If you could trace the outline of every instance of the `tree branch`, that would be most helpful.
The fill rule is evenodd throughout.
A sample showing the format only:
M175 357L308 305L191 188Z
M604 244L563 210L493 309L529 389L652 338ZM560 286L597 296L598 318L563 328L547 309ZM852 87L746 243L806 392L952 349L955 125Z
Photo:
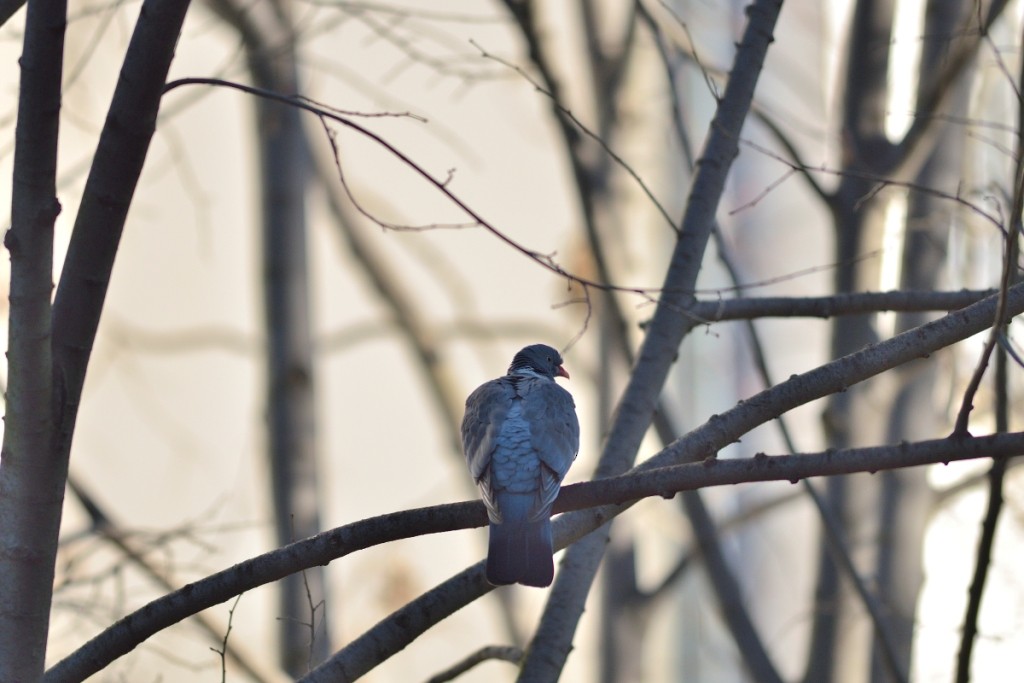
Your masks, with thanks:
M48 671L45 681L80 681L101 670L122 655L126 654L152 635L204 609L221 603L240 593L312 567L323 565L358 550L407 537L486 525L486 513L481 502L466 502L400 512L373 518L337 528L242 562L161 597L115 623Z
M54 450L53 375L51 340L51 306L54 224L61 207L56 196L57 155L67 0L37 0L28 7L22 53L11 204L11 227L3 239L11 258L7 405L0 472L0 607L0 681L36 681L44 667L56 554L67 464Z
M418 164L409 156L378 134L348 117L362 116L366 117L397 116L393 114L376 115L342 111L324 106L302 97L287 95L218 78L191 77L178 79L166 85L165 93L186 85L204 85L228 88L263 98L285 103L347 127L374 142L405 165L465 214L471 221L457 227L480 227L516 251L558 276L587 288L592 287L603 290L649 295L657 291L653 288L620 286L570 273L556 261L553 254L547 254L530 248L510 237L488 221L451 190L447 179L435 176ZM356 203L356 208L365 216L386 229L398 230L404 227L382 221ZM440 226L430 225L421 229L432 229Z
M67 460L86 372L115 258L127 215L155 128L162 90L190 0L145 0L124 60L109 112L100 138L75 222L53 307L53 340L55 397L58 407L58 452Z
M481 663L490 660L499 660L513 663L517 663L523 658L523 652L520 648L512 646L486 646L473 653L451 667L431 677L427 683L445 683L454 679Z
M948 311L960 309L995 293L998 290L924 291L896 290L895 291L846 293L816 297L746 297L714 301L701 299L688 309L686 313L703 323L773 317L808 317L823 318L886 311L912 312L929 311Z
M712 455L755 427L775 418L798 405L823 397L902 364L928 355L987 328L994 313L997 299L993 296L981 302L834 361L761 392L682 437L636 468L638 472ZM369 661L376 656L378 662L402 649L432 625L430 618L443 618L482 595L487 589L465 579L470 569L440 585L381 622L340 651L322 667L326 671L367 671L377 664ZM556 547L562 547L598 528L629 507L608 506L584 512L576 512L555 521ZM1007 314L1016 315L1024 311L1024 284L1010 289ZM957 442L946 442L949 449L936 462L944 462L959 447L983 443L976 440L967 439ZM839 469L829 474L880 470L877 460L861 462L865 469ZM847 468L853 463L837 451L831 451ZM993 452L994 456L1012 456L1012 449ZM709 459L706 466L711 469L726 464ZM801 474L790 472L782 479L799 479ZM571 497L573 487L565 487L561 495ZM563 511L561 496L554 510ZM437 600L449 600L449 605L439 606ZM672 492L667 489L657 495L667 495ZM904 454L909 445L898 447ZM925 464L907 461L906 465ZM993 443L1005 444L995 437Z
M95 533L109 542L121 552L162 590L172 592L179 588L168 574L147 558L144 552L134 543L130 534L125 533L123 527L113 520L97 501L74 476L68 476L68 487L77 498L89 517ZM283 679L284 674L279 671L263 668L256 657L243 646L236 643L228 643L227 634L231 629L230 618L226 627L215 623L211 617L200 613L195 615L196 623L211 641L221 646L216 650L224 662L229 659L238 666L240 671L256 683L272 683Z
M638 496L670 498L680 491L752 481L798 481L805 477L880 471L891 466L908 467L986 457L1008 457L1024 453L1024 431L983 437L951 438L908 444L784 456L759 455L749 459L723 460L708 458L702 462L659 468L565 487L555 506L557 511L578 510L591 505L603 505L562 517L556 527L556 547L561 548L593 530L630 506ZM402 649L433 625L490 590L483 577L482 561L441 584L389 616L337 653L333 658L301 680L305 683L320 683L356 680L389 656ZM483 508L480 504L478 524L483 525Z
M1003 321L1004 290L1021 279L1019 266L1021 214L1024 209L1024 101L1020 94L1019 85L1024 85L1024 63L1022 63L1014 89L1017 94L1017 118L1014 184L1010 225L1005 236L1004 260L1000 284L1000 304L997 308L996 319L971 382L965 394L957 422L958 431L966 431L969 412L989 356L1009 326L1009 319ZM1006 460L999 460L993 463L989 473L989 498L981 529L973 576L969 590L957 660L956 683L967 683L970 678L970 667L984 590L990 568L998 521L1003 507L1003 489L1007 466ZM996 358L995 391L995 418L997 431L1004 432L1009 429L1008 363L1006 346L999 346Z
M237 594L315 564L324 564L359 549L405 537L486 524L484 506L476 501L388 515L334 530L242 563L161 598L110 627L49 671L46 681L77 681L99 670L158 631L205 608L225 601ZM685 457L696 458L712 455L753 428L797 406L845 388L911 360L924 357L987 328L993 319L997 297L992 297L790 379L760 393L691 432L636 469L638 473L675 464ZM694 487L770 479L797 480L803 477L878 470L892 465L904 467L978 457L1000 457L1019 454L1023 434L925 442L878 449L857 449L819 454L817 461L801 456L774 458L761 456L742 461L709 461L685 470ZM480 562L404 607L401 620L388 618L334 656L314 673L351 671L354 660L371 667L398 651L435 622L488 591ZM562 517L555 526L559 548L601 526L626 507L605 507ZM596 501L626 501L638 491L608 493L606 481L564 488L555 511L569 510L575 494ZM1024 285L1016 285L1006 292L1006 313L1011 316L1024 312ZM636 487L648 486L648 492L665 496L675 491L657 475ZM366 652L373 650L374 664L370 664ZM805 469L816 462L820 469ZM573 493L585 485L584 493ZM407 615L418 615L412 623Z
M320 146L313 145L307 135L307 146L313 161L316 179L324 190L328 208L335 222L338 232L369 282L391 314L393 322L400 331L423 374L426 386L440 415L454 454L461 456L461 444L459 428L464 399L459 393L460 389L450 365L444 361L438 332L429 325L426 317L419 312L424 309L397 275L393 267L371 241L364 236L338 185L341 175L340 157L334 138L329 136L332 154L324 152ZM320 118L326 130L326 120Z
M2 26L25 4L25 0L0 0L0 26Z
M968 683L971 671L970 667L975 640L978 634L978 623L984 591L990 567L998 522L1004 503L1003 488L1007 465L1007 459L999 459L994 461L988 473L989 485L989 496L979 536L974 570L968 593L968 600L964 616L959 649L957 655L957 666L954 681L958 683ZM1005 366L1005 354L1001 353L997 356ZM1005 396L1005 386L999 392Z
M733 71L709 128L704 151L689 194L679 236L664 282L662 295L618 407L595 473L598 478L624 473L634 461L641 442L648 429L663 385L683 339L696 323L678 313L693 302L692 294L707 244L715 224L715 216L729 170L739 151L739 138L763 64L781 6L776 0L759 0L747 8L749 21L737 51ZM607 527L578 544L567 553L520 675L520 680L553 680L558 678L572 645L573 636L610 533Z
M155 633L202 610L224 602L241 593L310 567L323 565L362 549L405 538L483 526L487 523L486 510L479 500L395 512L342 526L245 561L161 597L117 622L46 672L45 682L80 681L102 669ZM582 514L591 521L572 530L560 524L555 545L561 548L609 518L643 497L671 498L680 491L759 481L797 481L809 477L868 472L989 457L998 458L1024 454L1024 431L980 437L948 438L913 443L781 456L758 455L748 459L720 460L710 457L701 462L661 467L642 467L632 473L564 487L555 505L555 512L587 510ZM444 617L490 590L483 577L483 562L479 562L400 610L402 614L420 613L425 621L420 626L399 618L400 631L421 633L435 622L426 617L444 612ZM355 649L368 648L366 633L303 680L352 680L346 676L358 677L351 660L341 658ZM412 638L398 645L393 636L381 641L379 633L372 639L379 645L404 647ZM439 591L442 585L450 590L456 583L460 587L453 592ZM458 606L440 604L455 600ZM424 599L432 606L424 611Z

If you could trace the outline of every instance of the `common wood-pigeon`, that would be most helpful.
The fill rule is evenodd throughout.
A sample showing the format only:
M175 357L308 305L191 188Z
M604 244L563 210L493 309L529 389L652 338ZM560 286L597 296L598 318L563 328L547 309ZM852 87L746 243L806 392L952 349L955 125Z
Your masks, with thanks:
M484 383L468 397L461 429L465 457L487 508L490 524L486 578L493 585L520 584L541 587L550 585L553 578L551 509L563 479L576 456L579 446L579 425L572 396L554 381L556 376L568 378L558 351L546 345L536 344L524 348L515 355L505 376Z

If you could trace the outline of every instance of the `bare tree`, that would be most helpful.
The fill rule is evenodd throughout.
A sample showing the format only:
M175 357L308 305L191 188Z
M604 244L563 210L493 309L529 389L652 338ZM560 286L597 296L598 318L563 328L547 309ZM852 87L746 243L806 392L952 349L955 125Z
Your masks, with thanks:
M12 217L12 233L8 245L16 271L24 264L26 273L12 274L11 297L21 300L22 287L32 294L25 297L28 319L11 324L14 354L7 407L11 425L5 431L5 439L13 438L0 464L0 487L4 506L12 507L4 516L4 547L0 575L7 598L17 601L2 613L4 678L32 680L41 676L45 654L54 562L71 441L89 357L119 239L131 199L154 129L162 88L188 2L152 2L137 25L75 223L75 228L51 313L52 265L52 224L58 207L53 191L56 184L55 155L64 24L63 5L30 7L24 64L40 64L40 70L25 69L23 90L30 97L23 118L25 137L16 187L31 189ZM21 385L20 372L31 372L32 384ZM18 254L19 240L26 245L22 256ZM17 358L25 349L24 363Z
M988 475L961 486L987 485L989 504L979 535L956 670L958 681L970 678L982 604L997 542L1012 456L1024 454L1024 437L1011 417L1021 384L1013 318L1024 311L1017 241L1022 202L1020 30L1004 3L928 2L919 37L895 29L900 2L862 0L834 24L844 31L840 64L810 69L835 99L835 118L815 127L796 121L770 95L796 66L784 63L807 21L824 23L822 10L763 0L713 15L726 29L694 31L709 16L687 2L574 3L562 9L530 0L498 2L493 17L376 3L211 2L214 20L230 26L244 62L235 73L212 65L203 76L167 79L189 3L144 1L85 185L55 298L51 306L65 6L50 0L31 0L26 11L13 175L7 408L0 482L0 680L83 681L174 625L233 599L224 633L200 621L227 679L238 596L278 582L280 670L303 681L356 680L423 638L444 658L435 680L450 680L492 659L523 682L578 676L579 651L594 655L587 665L601 681L669 680L682 665L695 680L726 669L744 681L910 681L921 636L917 607L925 581L923 541L940 501L925 465L981 458L992 461ZM117 533L89 491L68 476L72 437L114 261L161 108L215 92L248 98L255 110L270 466L276 547L178 588ZM471 238L515 255L538 281L567 289L574 305L550 334L575 344L574 385L600 454L585 481L565 487L556 505L555 545L566 550L536 623L528 627L518 592L488 586L478 561L428 590L409 590L358 637L340 636L353 589L327 602L328 563L398 541L486 524L479 501L405 509L320 531L325 503L319 420L371 395L348 387L342 405L318 406L315 389L330 381L316 352L314 215L331 221L383 321L373 334L399 341L415 372L390 392L416 392L440 426L438 470L458 455L459 401L479 377L465 359L506 335L471 303L487 287L525 289L491 266L469 286L434 256L413 263L400 245ZM420 113L366 116L316 94L315 81L345 72L311 48L318 32L356 23L400 59L469 90L499 76L518 84L549 129L544 153L565 168L576 234L562 250L536 246L517 229L515 214L488 215L481 196L456 170L422 159L390 122L426 124ZM117 551L158 579L160 593L46 666L64 489L67 484ZM669 599L696 579L706 587L699 599L724 653L680 661L650 654L671 626L693 628ZM906 40L920 43L912 121L900 132L889 126L895 48ZM775 214L781 196L814 217L831 253L807 267L788 246L794 234ZM430 628L473 603L497 608L499 626L442 651ZM762 321L822 318L827 354L800 339L801 365L785 359L785 344ZM780 548L797 547L785 567L814 567L801 578L774 579L753 539L763 534ZM598 571L603 571L597 648L578 642ZM796 545L780 529L795 511L820 533ZM647 527L638 501L680 495L679 505L649 503L670 535ZM488 23L503 39L454 40L451 29ZM982 82L1011 105L980 111L973 94ZM964 266L954 245L999 253ZM738 484L767 496L755 502L714 488ZM242 659L244 674L263 681L280 673ZM442 217L407 215L415 194ZM754 482L804 482L788 496ZM798 646L778 634L799 613ZM388 429L409 422L384 400ZM793 290L759 296L759 286L780 283ZM661 560L650 565L643 549L657 543ZM426 135L461 137L430 122ZM793 594L783 617L777 591ZM0 8L4 21L16 15L17 3ZM441 297L454 315L433 314Z

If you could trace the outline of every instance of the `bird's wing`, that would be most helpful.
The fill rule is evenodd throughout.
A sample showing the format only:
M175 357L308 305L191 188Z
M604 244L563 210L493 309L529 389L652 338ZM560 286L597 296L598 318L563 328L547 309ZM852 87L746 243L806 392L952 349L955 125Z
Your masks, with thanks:
M511 406L514 394L514 386L502 377L485 383L479 387L467 398L465 413L461 427L461 432L465 457L474 480L478 482L486 473L496 446L496 442Z
M543 466L541 470L540 512L547 514L558 493L561 481L567 473L579 450L580 429L573 399L570 393L553 381L545 380L532 381L529 391L525 392L523 411L525 419L530 424L531 444Z

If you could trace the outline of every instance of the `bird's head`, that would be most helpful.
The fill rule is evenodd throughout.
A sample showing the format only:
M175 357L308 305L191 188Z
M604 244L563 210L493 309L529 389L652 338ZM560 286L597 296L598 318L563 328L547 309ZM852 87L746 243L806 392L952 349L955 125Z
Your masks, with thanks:
M543 344L534 344L521 349L514 357L508 369L508 374L523 374L532 373L553 379L558 376L569 378L569 374L562 366L562 357L556 349Z

